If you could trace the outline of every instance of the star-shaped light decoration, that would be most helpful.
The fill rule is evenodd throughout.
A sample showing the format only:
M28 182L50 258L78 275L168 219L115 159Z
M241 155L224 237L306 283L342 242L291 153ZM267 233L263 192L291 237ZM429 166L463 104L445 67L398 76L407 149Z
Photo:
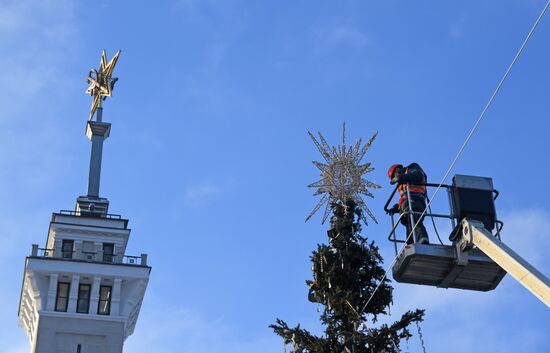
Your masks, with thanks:
M106 51L103 50L101 58L99 70L91 69L88 75L87 81L90 85L86 91L89 94L93 97L93 100L90 112L89 119L91 120L96 112L97 108L101 106L101 102L107 97L112 96L112 92L114 85L118 79L113 77L112 76L113 71L119 57L121 51L119 50L109 62L107 62Z
M377 221L374 215L367 206L363 198L363 195L373 198L373 194L368 189L378 189L380 186L365 179L363 176L373 170L370 163L361 164L361 161L373 142L377 135L377 131L365 145L361 146L361 138L354 145L347 147L345 137L346 131L344 122L343 128L342 144L335 147L329 146L325 139L319 131L318 135L319 141L309 130L308 133L324 159L325 163L314 161L313 163L321 172L321 179L307 186L309 187L316 188L314 195L322 195L320 200L313 210L306 219L307 222L322 206L326 204L322 222L325 222L334 204L340 202L345 205L349 200L354 201L362 211L362 220L367 225L367 218L363 215L366 213L376 224Z

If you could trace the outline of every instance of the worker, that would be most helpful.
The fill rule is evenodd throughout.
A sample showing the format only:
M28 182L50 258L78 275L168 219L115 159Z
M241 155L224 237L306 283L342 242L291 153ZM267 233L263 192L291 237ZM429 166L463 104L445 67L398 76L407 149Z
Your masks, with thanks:
M415 183L424 184L427 182L427 176L418 163L413 163L404 168L402 164L395 164L390 167L388 171L388 175L391 185L398 184L398 189L400 196L398 203L393 206L387 213L389 214L402 213L401 222L406 228L407 234L407 244L417 243L424 244L428 244L429 240L427 232L423 223L424 216L421 217L426 208L426 202L427 194L425 185L415 185ZM410 204L413 212L413 222L411 225L411 218L409 210L409 204L407 198L407 185L411 186L409 191L411 200ZM415 233L417 239L413 239L412 229L416 223Z

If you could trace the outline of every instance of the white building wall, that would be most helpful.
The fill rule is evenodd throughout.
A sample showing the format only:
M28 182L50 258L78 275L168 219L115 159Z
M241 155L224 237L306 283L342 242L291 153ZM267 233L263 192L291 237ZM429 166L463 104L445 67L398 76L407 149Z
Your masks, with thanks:
M31 353L122 353L124 340L133 333L147 286L151 268L146 265L146 254L139 257L128 257L132 260L123 263L122 259L130 233L126 226L126 221L87 219L83 217L62 217L54 215L54 219L64 222L50 224L46 250L33 245L31 255L26 259L24 279L21 294L19 313L20 326L25 330L31 344ZM90 284L89 313L77 313L79 284ZM70 283L66 313L56 311L58 282ZM109 315L99 315L100 285L111 286L110 311ZM61 249L62 239L74 240L73 258L63 258ZM103 246L106 242L114 244L115 261L103 262ZM85 253L97 253L88 259Z
M31 353L77 353L78 345L81 344L80 353L122 353L124 332L124 321L119 321L91 320L85 317L80 318L68 317L58 317L41 314L38 327L36 345Z

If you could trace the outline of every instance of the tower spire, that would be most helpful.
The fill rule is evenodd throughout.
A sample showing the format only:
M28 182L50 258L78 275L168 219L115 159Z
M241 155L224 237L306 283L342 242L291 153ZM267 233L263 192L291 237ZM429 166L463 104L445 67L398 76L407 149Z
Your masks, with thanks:
M20 326L24 329L29 339L31 352L123 353L124 342L134 331L149 279L151 267L147 265L147 254L132 256L125 254L131 231L128 227L128 220L118 215L107 214L108 200L99 196L99 187L103 141L109 136L110 124L102 120L102 101L110 95L115 81L112 77L113 68L119 53L108 63L104 51L99 70L92 70L88 78L90 85L88 92L94 97L86 127L86 135L92 141L88 193L77 198L75 212L63 210L53 213L43 248L33 243L30 256L26 256L18 313Z
M103 141L109 137L111 125L110 123L103 122L103 102L106 98L111 96L114 85L118 79L112 75L120 54L120 49L108 63L106 53L103 49L99 70L91 69L88 75L87 81L90 85L86 91L93 99L86 127L86 134L92 143L90 160L88 184L88 191L86 196L81 196L77 198L76 211L82 214L100 216L107 214L109 201L105 198L101 198L99 194L101 170L103 146Z

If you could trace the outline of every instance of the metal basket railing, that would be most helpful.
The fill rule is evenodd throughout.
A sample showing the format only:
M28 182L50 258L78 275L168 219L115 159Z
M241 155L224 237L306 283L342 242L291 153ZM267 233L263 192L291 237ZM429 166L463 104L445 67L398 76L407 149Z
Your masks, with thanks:
M409 184L407 186L406 200L410 210L403 212L400 211L399 216L395 220L395 214L391 213L389 208L388 208L397 193L399 185L396 185L389 197L384 207L386 213L390 214L391 218L392 227L387 239L394 244L394 250L397 255L398 252L397 243L404 243L409 235L408 233L404 239L398 239L396 233L397 228L400 222L403 217L409 217L411 224L413 224L413 215L421 216L423 213L423 218L429 217L434 218L439 218L448 219L451 223L452 234L454 234L457 228L458 218L454 213L452 194L455 187L451 185L430 183L414 183L414 185L423 186L427 188L444 188L447 192L450 212L448 214L440 213L432 213L428 207L424 212L417 212L411 209L411 196ZM500 233L504 223L496 218L494 236L500 239ZM494 196L493 200L497 199L499 195L498 190L493 190ZM413 229L413 234L411 235L415 240L415 229Z

